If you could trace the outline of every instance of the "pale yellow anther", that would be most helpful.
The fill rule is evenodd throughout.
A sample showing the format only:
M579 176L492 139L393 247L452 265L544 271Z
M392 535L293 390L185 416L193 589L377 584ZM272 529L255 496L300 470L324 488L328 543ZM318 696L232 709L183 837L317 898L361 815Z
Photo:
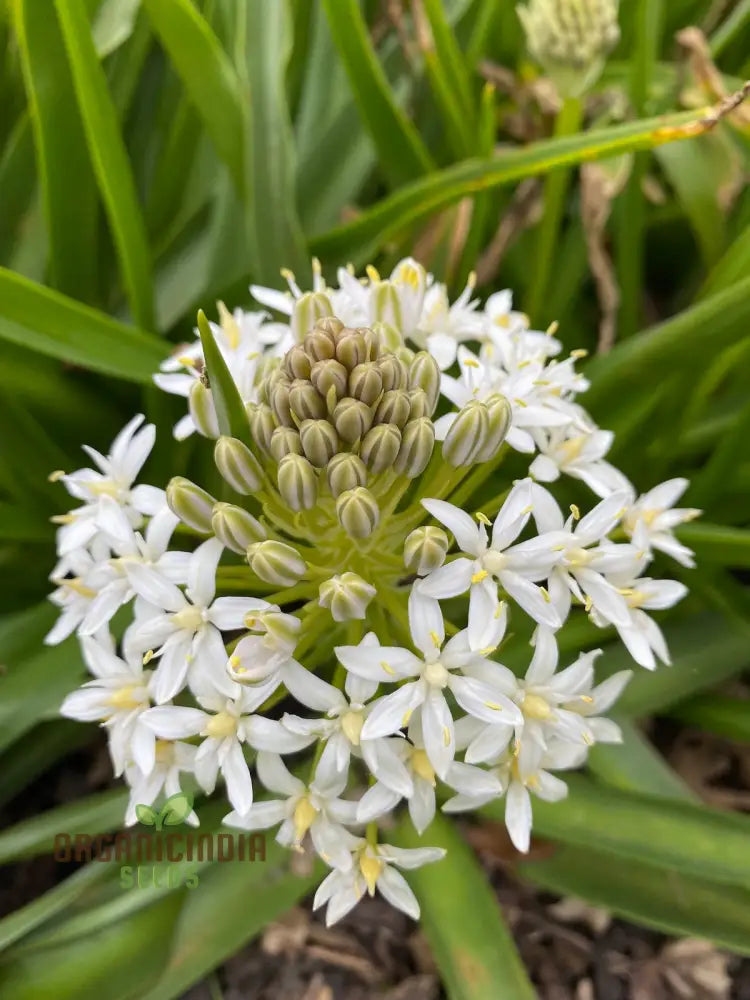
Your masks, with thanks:
M142 663L144 666L149 664L155 655L155 651L152 649L148 649L145 653L142 658Z
M322 266L320 260L316 257L312 257L312 270L314 275L320 275L322 272Z
M580 695L580 700L587 704L593 704L594 700L592 696L586 695Z
M395 672L393 668L385 661L381 659L380 665L385 672L392 676L395 676Z
M559 328L559 322L555 319L548 327L545 332L549 336L554 336L557 332Z
M288 282L295 282L296 280L294 272L287 268L284 267L280 269L280 274L283 279Z
M229 659L229 665L232 670L236 670L240 668L241 662L240 657L234 653Z
M480 366L479 362L475 359L471 358L465 358L462 362L465 367L470 368L479 368Z
M404 714L402 718L402 722L401 724L402 728L408 726L410 722L411 718L413 714L413 709L409 708Z
M545 602L551 603L551 598L549 593L546 588L540 586L539 589Z
M220 740L234 735L237 730L237 718L227 712L223 711L218 713L209 720L204 731L207 736Z
M570 357L574 359L582 359L588 356L589 352L585 349L577 349L570 352Z
M315 820L318 811L306 796L299 800L294 810L293 819L296 843L299 844Z
M369 265L365 268L367 276L371 282L376 283L381 281L381 277L377 269L373 265Z
M492 523L490 519L481 511L477 511L475 515L478 521L486 526L490 526Z
M477 275L476 271L471 271L467 278L467 286L473 289L477 283Z
M258 627L258 619L253 613L248 613L244 619L244 623L248 629L254 629Z
M522 515L524 516L531 513L533 510L533 504L529 504L529 505L522 509L521 514Z
M488 572L484 568L474 573L471 578L471 583L476 584L480 583L489 576Z
M518 363L516 367L519 370L529 366L531 364L531 360L527 359Z
M178 363L184 367L189 368L196 368L196 359L186 355L181 355L176 358Z
M583 735L583 739L584 743L588 746L594 746L594 740L591 734L585 732Z
M444 746L446 747L450 746L451 742L451 733L448 727L443 727L443 738Z
M485 701L484 705L488 708L495 711L502 711L502 706L496 703Z
M70 579L61 580L60 585L66 587L73 592L85 598L93 599L96 595L97 592L87 586L78 578L72 578Z
M62 514L58 515L54 515L49 518L52 523L65 525L66 524L70 524L74 522L75 518L73 514Z
M580 510L576 504L571 504L569 508L573 516L574 520L580 520L581 515L580 514Z
M429 634L434 646L437 648L439 648L441 644L441 640L438 634L434 630L430 630Z
M485 657L489 656L496 651L498 647L495 645L489 646L479 650L479 655Z
M514 398L513 402L517 405L522 408L526 408L528 407L528 403L524 400L520 398Z
M586 596L586 599L584 605L585 610L588 614L591 611L593 604L592 600L590 596Z
M51 472L47 478L50 483L56 482L63 478L67 474L62 470L56 470Z

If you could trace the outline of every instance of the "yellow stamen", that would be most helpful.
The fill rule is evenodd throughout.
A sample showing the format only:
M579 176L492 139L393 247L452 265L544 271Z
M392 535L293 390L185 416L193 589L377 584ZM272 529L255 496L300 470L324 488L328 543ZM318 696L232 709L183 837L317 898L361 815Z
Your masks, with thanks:
M318 810L313 805L307 797L303 797L298 802L294 810L293 819L296 843L300 843L316 818Z
M359 863L360 870L365 880L369 895L374 896L377 881L383 870L384 864L379 858L363 853L360 858Z
M385 672L392 676L396 675L395 674L395 670L384 660L380 661L380 665Z
M55 470L48 475L48 480L51 483L57 482L67 474L62 470Z
M575 520L580 520L580 510L576 504L570 504L570 510Z
M471 584L476 584L480 583L489 576L488 571L481 569L472 575L471 580Z

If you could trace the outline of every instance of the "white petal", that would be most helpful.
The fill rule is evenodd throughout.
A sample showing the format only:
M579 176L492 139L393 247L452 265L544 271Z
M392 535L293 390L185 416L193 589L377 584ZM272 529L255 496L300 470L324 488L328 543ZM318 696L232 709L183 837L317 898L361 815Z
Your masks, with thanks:
M444 599L456 596L466 592L471 587L471 579L474 572L475 564L473 560L463 557L459 557L432 572L421 581L420 590L422 594L437 599Z
M395 733L407 725L412 712L422 701L424 697L424 685L419 682L410 682L375 702L373 707L365 722L361 732L361 739L368 740L375 739Z
M228 799L237 813L242 816L246 815L253 803L253 790L250 772L239 742L233 739L221 765L221 770L226 783Z
M560 627L562 623L557 610L551 600L546 600L539 587L514 572L504 571L499 574L500 583L508 594L532 619L540 624L556 629Z
M361 644L356 646L343 646L335 647L334 651L339 661L350 671L367 680L376 680L380 682L393 682L397 679L415 675L421 671L422 661L413 653L400 647L366 646Z
M150 604L158 608L170 612L177 612L187 604L183 593L173 584L168 582L158 571L141 563L126 561L123 565L134 591Z
M474 678L453 675L448 684L459 705L469 714L485 722L517 725L523 723L523 717L518 706L496 688Z
M149 709L141 715L141 721L159 738L167 740L176 740L199 734L205 727L211 718L208 714L198 709L180 706L162 706Z
M233 812L224 818L223 823L228 826L251 831L268 829L280 823L285 818L285 802L277 800L255 802L245 814Z
M530 797L526 788L520 782L512 781L506 795L505 823L512 842L519 851L526 853L529 849L532 820L532 815Z
M258 776L265 787L269 790L288 796L300 795L305 789L305 785L288 771L281 758L278 754L261 751L257 754L256 767Z
M405 913L414 920L418 920L420 913L420 908L416 897L403 876L397 871L386 866L377 881L377 888L381 895L393 906Z
M379 781L367 790L357 804L357 823L368 823L391 811L401 800L401 796Z
M285 685L294 698L303 705L316 711L325 712L337 708L342 708L346 703L340 691L300 665L297 661L290 660L284 665L282 673ZM356 649L359 647L350 647Z
M439 690L431 689L428 693L421 710L421 717L426 753L438 776L444 777L455 753L455 741L453 720L445 698Z
M421 502L423 507L437 520L452 532L461 551L473 556L479 555L484 547L480 542L479 525L471 516L459 508L445 501L436 499L423 499Z
M445 637L444 620L438 601L431 597L425 596L420 589L420 584L415 584L411 590L408 601L408 613L410 629L414 644L423 654L427 658L431 658L442 645Z
M244 617L251 612L265 610L271 607L266 601L254 598L232 597L220 597L214 601L210 608L208 618L219 630L236 630L244 628Z
M189 565L187 592L192 602L198 606L206 608L211 604L215 593L216 581L216 572L223 549L222 543L217 538L211 538L199 546L194 552Z

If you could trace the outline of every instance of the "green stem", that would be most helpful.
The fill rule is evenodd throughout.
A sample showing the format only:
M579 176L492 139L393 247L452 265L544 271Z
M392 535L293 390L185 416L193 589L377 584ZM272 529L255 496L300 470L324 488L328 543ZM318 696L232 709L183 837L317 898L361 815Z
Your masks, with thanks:
M571 171L558 168L550 173L545 181L543 215L538 232L534 275L528 299L528 311L537 327L545 312L544 306L554 262L557 256L559 236ZM583 101L576 97L566 97L555 121L554 138L560 138L573 135L580 130L584 111Z

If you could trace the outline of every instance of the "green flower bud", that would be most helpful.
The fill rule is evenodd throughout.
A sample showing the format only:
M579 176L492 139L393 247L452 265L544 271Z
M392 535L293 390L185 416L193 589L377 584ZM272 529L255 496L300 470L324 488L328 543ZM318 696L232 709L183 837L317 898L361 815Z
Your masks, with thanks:
M345 397L337 403L333 413L333 422L342 440L348 444L352 444L363 437L372 424L372 411L367 405L358 400L349 397Z
M212 517L215 499L203 489L184 477L173 477L167 485L166 494L167 504L175 515L184 523L194 530L203 534L210 534L212 530Z
M336 512L339 522L350 537L355 538L366 538L373 532L379 521L380 512L376 499L369 490L363 487L358 487L340 494L336 501Z
M318 490L318 484L315 470L308 460L302 456L291 454L284 457L279 464L277 474L277 483L280 494L284 500L292 510L299 511L313 508L317 502Z
M217 503L214 507L212 518L212 526L214 534L227 548L237 553L245 555L248 545L264 540L267 536L263 525L247 511L238 506L226 503Z
M276 426L272 411L269 405L265 403L255 404L249 403L246 407L253 442L266 454L269 454L271 439Z
M300 439L304 454L311 464L317 468L324 468L332 457L338 451L339 443L338 436L334 427L326 420L304 420L300 427Z
M348 373L346 368L339 362L334 359L329 359L316 362L311 369L310 380L317 391L325 399L329 392L332 388L339 399L348 393Z
M345 334L338 340L336 348L336 358L350 371L360 364L370 359L371 340L359 331L352 330Z
M349 394L370 406L376 402L383 393L382 380L375 366L371 363L363 363L354 367L349 377Z
M434 358L427 351L421 351L416 354L409 367L408 380L409 389L422 389L426 394L429 406L429 411L426 415L431 416L435 409L440 393L441 375L439 367Z
M287 427L278 427L274 431L271 437L269 450L271 455L275 462L280 463L285 456L292 454L302 455L303 451L300 438L298 431Z
M354 573L348 572L335 576L321 584L319 590L319 605L330 610L334 621L339 622L365 618L366 608L376 593L376 588Z
M333 312L328 296L321 292L307 292L295 301L290 324L292 332L296 341L300 342L307 333L315 326L317 321L332 316Z
M383 388L386 392L397 389L406 389L408 382L408 373L407 368L403 361L393 354L380 358L377 362L377 367L381 377Z
M410 404L410 420L413 420L431 416L432 411L428 397L425 391L419 387L415 389L411 389L408 393Z
M284 359L284 369L287 375L292 379L308 379L310 376L312 363L304 348L301 344L296 344L286 355Z
M334 316L330 316L321 320L316 324L316 328L329 334L335 344L341 333L344 328L343 322Z
M304 338L303 345L305 352L312 362L329 359L334 357L336 348L335 340L333 334L319 324Z
M411 405L408 394L402 390L395 389L385 392L375 411L374 424L392 424L401 429L405 426L410 417Z
M270 405L274 415L279 424L290 427L295 427L295 423L291 414L290 403L290 383L286 380L286 376L282 376L284 380L278 379L269 393Z
M471 400L458 413L443 442L442 455L448 463L454 467L466 466L474 463L488 439L489 427L489 414L485 404L477 400Z
M416 529L407 536L404 545L404 563L407 569L421 576L426 575L444 564L446 556L450 543L447 533L441 528L432 526L424 526Z
M401 348L404 344L403 338L399 330L391 324L383 322L374 322L371 328L378 338L380 344L382 349L387 352L395 352Z
M196 380L190 388L188 402L189 411L198 432L204 437L212 439L218 437L219 433L218 421L211 391L201 380Z
M394 464L395 471L410 478L414 478L423 472L430 460L433 451L435 439L434 425L428 417L422 417L408 423L402 432L401 448Z
M247 550L247 558L253 572L263 581L278 586L291 586L298 582L304 575L306 571L306 564L295 548L285 543L273 539L251 544Z
M477 463L488 461L495 457L510 428L512 420L512 410L508 400L503 396L498 394L485 400L489 418L488 435L485 444L478 454L476 459Z
M224 479L237 492L243 495L250 495L259 488L263 475L262 467L257 459L246 445L235 437L222 436L217 440L214 452L214 457L217 468Z
M367 479L367 468L360 457L349 453L341 453L333 456L328 465L326 470L328 485L333 498L339 497L344 492L353 490L357 487L366 485Z
M309 381L295 380L292 384L289 391L289 404L291 412L300 421L307 419L319 419L325 416L326 412L325 400Z
M363 438L360 449L360 456L372 473L377 474L393 466L401 445L401 433L395 425L387 424L382 424L372 427Z

